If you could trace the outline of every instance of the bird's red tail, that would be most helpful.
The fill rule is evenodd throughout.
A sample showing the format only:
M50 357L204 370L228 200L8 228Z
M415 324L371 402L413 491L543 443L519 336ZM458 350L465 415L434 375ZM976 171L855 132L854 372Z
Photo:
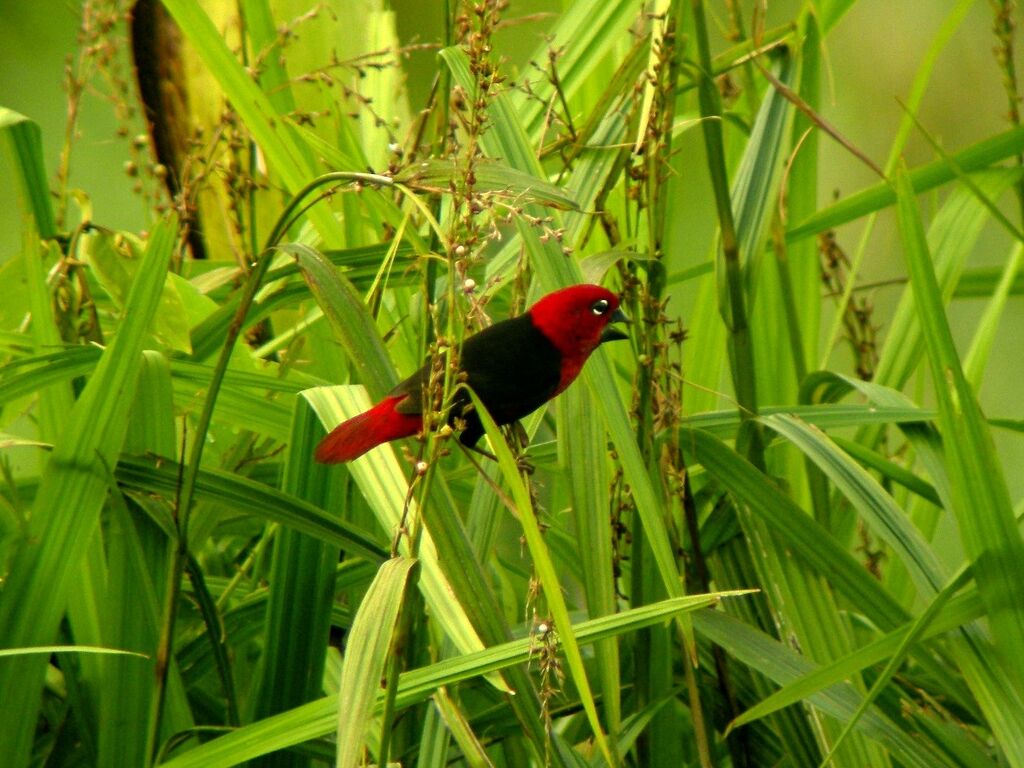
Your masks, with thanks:
M340 424L318 445L315 456L318 462L327 464L347 462L358 457L382 443L416 434L421 428L422 420L420 414L406 414L396 413L395 406L408 396L403 394L385 399L369 410Z

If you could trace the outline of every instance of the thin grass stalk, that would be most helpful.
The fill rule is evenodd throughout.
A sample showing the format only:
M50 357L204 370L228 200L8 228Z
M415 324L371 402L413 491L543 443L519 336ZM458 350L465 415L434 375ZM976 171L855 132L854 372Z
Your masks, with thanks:
M698 92L705 146L718 217L721 242L721 262L725 283L721 288L720 312L728 331L729 356L736 397L745 420L757 415L757 393L752 341L747 319L742 263L732 206L722 131L723 114L719 93L711 76L712 69L706 17L703 0L692 0L698 59ZM752 422L741 435L742 452L750 457L755 466L763 467L763 442L756 422Z
M238 310L230 327L213 373L193 439L189 460L184 470L176 503L176 541L165 595L160 642L157 653L156 683L152 700L147 754L155 761L160 746L159 739L164 712L168 671L173 649L174 633L182 578L189 556L188 531L198 475L218 393L223 380L236 342L241 333L244 321L274 254L268 250L259 259L247 278Z
M1009 121L1013 127L1021 126L1020 97L1018 93L1018 82L1015 58L1015 33L1016 23L1014 19L1015 4L1007 0L994 0L990 3L994 15L993 32L998 43L993 50L998 64L1003 73L1003 85L1006 95ZM1018 203L1018 211L1022 223L1024 223L1024 177L1022 177L1015 190ZM1024 167L1024 153L1018 153L1014 160L1018 167Z
M663 471L661 450L653 418L656 412L678 412L671 402L653 402L659 381L670 367L667 331L662 304L666 285L665 246L670 211L673 204L669 188L676 104L675 84L680 70L685 42L682 33L685 5L679 0L661 3L651 15L651 43L635 162L642 165L647 212L644 238L654 263L644 266L645 279L638 291L637 347L649 364L638 366L636 385L637 441L652 482ZM671 693L675 652L671 628L654 628L640 633L637 639L635 672L638 708L646 708ZM683 759L682 746L676 737L678 716L669 708L659 708L638 740L638 754L651 766L671 766ZM709 768L712 761L710 739L693 662L697 658L696 643L691 631L682 631L683 669L700 765ZM641 604L663 598L666 593L648 552L650 544L641 525L633 525L631 601ZM677 508L670 497L661 501L666 509ZM680 542L672 542L673 551L680 549ZM672 472L684 472L685 468L673 467Z
M157 657L156 682L151 710L148 754L156 757L166 692L167 673L173 648L173 641L181 579L189 556L188 545L189 522L194 501L196 483L215 405L237 340L241 334L247 315L274 256L273 250L292 223L292 216L305 202L306 196L319 187L335 180L352 180L353 176L343 173L326 175L307 183L285 208L269 238L265 249L247 278L239 305L226 336L213 372L197 425L188 462L183 472L181 486L176 505L177 543L168 579L162 633ZM378 177L360 179L373 183L378 182ZM390 185L390 178L379 177ZM354 174L360 177L373 175L369 174Z

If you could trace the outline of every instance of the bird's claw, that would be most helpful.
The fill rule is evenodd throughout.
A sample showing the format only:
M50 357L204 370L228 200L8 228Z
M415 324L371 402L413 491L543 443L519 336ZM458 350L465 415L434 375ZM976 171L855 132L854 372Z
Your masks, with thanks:
M530 461L526 454L521 454L516 457L516 464L519 471L528 475L533 475L535 471L535 466Z

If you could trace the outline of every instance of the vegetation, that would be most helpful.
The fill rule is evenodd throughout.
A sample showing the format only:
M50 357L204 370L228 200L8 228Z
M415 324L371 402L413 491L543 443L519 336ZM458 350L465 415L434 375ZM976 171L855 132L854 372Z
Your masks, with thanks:
M1024 766L1024 553L1014 468L992 433L1020 434L1012 389L987 417L977 399L1008 304L1024 290L1024 127L1020 126L1012 3L991 2L993 76L1005 87L1010 122L971 142L946 149L918 114L946 46L974 4L955 2L922 59L884 165L822 118L829 37L859 5L849 0L797 4L777 26L734 2L575 0L558 13L520 19L517 5L491 0L438 3L444 38L399 43L396 13L377 0L214 3L87 0L67 78L69 124L54 180L47 174L40 128L31 117L0 107L5 176L26 208L20 251L1 265L0 744L8 766L451 765L486 766ZM515 430L485 425L497 462L459 450L440 408L431 431L339 467L316 465L312 452L325 431L431 359L440 404L452 396L461 339L556 288L584 280L614 288L633 319L630 340L597 351L574 386ZM126 178L147 213L143 231L120 231L93 214L87 194L112 180L71 180L79 105L93 92L109 97L127 153ZM899 303L881 318L863 270L877 216L895 216ZM826 145L871 171L873 183L832 200L818 161ZM996 267L972 267L980 236L996 230L1003 239ZM505 36L515 20L547 33L527 57ZM985 300L973 329L950 328L954 310L965 298ZM912 134L932 148L927 162L903 160Z

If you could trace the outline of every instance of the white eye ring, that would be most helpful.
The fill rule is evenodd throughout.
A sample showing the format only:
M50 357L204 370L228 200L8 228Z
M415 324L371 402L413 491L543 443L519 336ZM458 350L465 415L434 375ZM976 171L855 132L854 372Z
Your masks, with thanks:
M604 315L609 310L610 305L607 299L600 299L593 303L591 307L591 311L598 316Z

